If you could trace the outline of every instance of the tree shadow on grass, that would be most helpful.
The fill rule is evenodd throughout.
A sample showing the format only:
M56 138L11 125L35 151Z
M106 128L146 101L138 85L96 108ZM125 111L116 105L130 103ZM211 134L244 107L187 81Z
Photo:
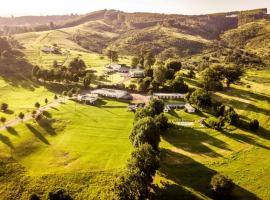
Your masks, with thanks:
M199 193L202 196L210 198L214 198L211 189L210 185L211 179L217 172L198 162L189 157L172 151L167 149L162 149L161 154L161 165L160 172L162 176L173 181L180 187L187 187L192 189ZM229 200L240 199L247 200L253 200L260 199L256 195L252 193L237 185L236 184L235 190L231 198L226 199ZM186 196L186 191L181 190L177 190L177 188L174 188L173 192L175 192L174 196L180 196L182 195ZM195 199L197 198L192 198L191 194L185 199Z
M41 132L40 132L35 128L31 125L30 124L26 124L26 126L37 138L43 142L48 145L50 144L48 140L43 136Z
M3 112L4 113L10 115L14 114L14 111L13 111L9 109Z
M264 139L270 140L270 130L265 129L265 128L260 126L259 129L260 130L255 131L251 131L249 128L249 121L246 121L249 120L245 118L245 120L241 119L242 118L243 118L241 115L237 128L238 128L246 132L248 132L252 134L256 135Z
M52 118L52 114L47 111L44 111L42 112L44 116L48 118Z
M250 111L267 115L270 115L270 108L268 109L264 109L266 108L259 107L253 104L237 100L238 99L224 98L218 95L213 94L213 96L219 99L222 99L222 101L227 103L227 104L231 105L235 108L241 110L246 110Z
M18 132L12 127L6 127L6 130L11 134L15 136L19 136Z
M14 145L13 144L10 140L9 137L5 136L1 134L0 135L0 141L12 149L14 149Z
M225 150L230 151L232 150L228 148L226 143L203 132L196 129L194 129L187 127L182 127L181 130L174 128L170 129L168 133L166 133L163 137L163 139L171 144L176 147L195 154L204 155L211 157L221 157L223 156L214 151L206 145L211 145L219 148Z
M55 121L56 120L45 118L38 120L37 122L41 128L43 128L48 134L52 135L56 135L55 127L54 129L53 126L52 126Z
M169 114L178 119L182 119L181 118L178 114L177 111L176 113L174 109L172 110L171 111L170 109Z
M255 93L251 91L244 90L239 88L231 88L229 89L229 93L228 95L236 97L240 98L238 97L248 100L252 100L256 99L254 100L266 101L270 102L270 96L265 95L263 94ZM225 91L224 94L227 94Z
M252 136L247 135L245 134L235 133L231 133L225 130L222 130L221 133L228 137L233 139L239 142L244 143L248 143L248 144L263 148L269 150L270 150L270 147L268 147L264 145L263 145L256 141L256 140L257 139Z

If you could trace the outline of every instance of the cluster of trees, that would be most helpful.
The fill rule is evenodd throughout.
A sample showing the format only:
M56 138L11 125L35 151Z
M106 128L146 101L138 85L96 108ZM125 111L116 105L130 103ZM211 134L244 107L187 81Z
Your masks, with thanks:
M144 79L140 79L138 83L139 83L138 90L140 91L144 91L144 92L149 90L154 92L155 91L159 91L160 89L167 92L177 92L184 93L188 92L188 85L185 84L184 81L178 72L181 70L182 65L181 61L173 59L169 59L165 62L167 63L160 62L162 63L156 62L156 65L154 56L150 53L149 52L145 54L145 56L140 58L140 60L136 59L138 62L140 67L143 63L144 68L144 72L146 77ZM134 59L133 62L134 64Z
M125 172L118 179L115 185L114 189L117 199L130 200L136 200L145 199L149 198L150 191L151 187L150 187L157 169L159 168L159 149L160 135L166 132L168 125L168 119L162 114L164 107L164 103L159 100L152 100L149 105L145 108L139 109L136 113L133 130L130 135L130 139L135 149L132 153L131 157L128 161Z
M217 64L215 64L205 69L201 74L201 82L203 86L205 89L210 91L221 90L223 89L223 85L222 82L225 82L226 86L229 88L231 84L237 82L235 81L239 81L244 72L243 68L240 67L232 64L225 66Z
M48 70L46 69L42 69L38 66L34 66L32 70L32 74L37 80L41 79L45 81L55 81L60 82L64 81L69 82L79 82L81 79L85 88L88 88L91 83L95 77L94 72L92 71L86 70L86 65L83 60L82 60L78 58L74 58L70 63L68 67L64 67L56 68ZM54 62L54 66L58 66L57 63Z

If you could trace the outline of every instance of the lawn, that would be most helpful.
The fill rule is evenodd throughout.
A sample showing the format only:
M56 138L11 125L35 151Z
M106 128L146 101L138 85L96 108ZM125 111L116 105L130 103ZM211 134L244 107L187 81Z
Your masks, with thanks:
M234 193L234 199L270 199L270 186L269 182L270 172L269 168L270 164L270 123L270 82L269 71L264 71L249 71L242 80L242 84L233 86L232 88L223 92L215 93L214 97L235 108L240 115L242 120L240 128L229 127L221 132L207 128L201 127L196 122L194 127L186 127L176 130L171 130L167 135L163 136L161 144L162 149L161 158L161 167L155 180L159 186L158 199L212 199L212 194L209 188L211 177L218 172L228 176L237 184ZM179 111L169 114L169 119L173 121L179 121L180 118L187 121L192 119L191 115L182 111ZM258 119L262 128L257 132L251 132L246 128L248 123L252 119ZM192 116L195 122L202 117L206 113L202 113ZM247 88L248 84L252 88Z
M49 101L53 101L54 93L49 91L48 89L42 86L38 86L38 85L28 80L22 81L17 82L19 83L11 83L6 81L1 78L0 79L0 103L7 103L9 106L9 111L5 113L1 112L0 111L0 116L6 117L9 121L9 119L13 119L21 112L25 113L27 112L31 112L31 111L36 108L34 106L35 102L39 102L41 105L45 105L45 98L48 98Z
M81 188L87 189L89 184L100 185L99 189L106 186L107 182L111 183L113 177L112 174L123 168L130 155L132 148L128 136L133 124L133 113L127 112L126 107L128 103L117 102L110 100L103 100L96 106L81 105L71 101L50 110L46 115L48 119L46 124L29 121L2 133L0 146L1 156L7 157L12 156L17 164L24 168L24 173L20 174L29 178L29 182L23 195L29 194L33 189L33 184L42 180L44 176L49 180L42 182L40 188L36 189L42 193L47 191L47 188L42 189L42 184L48 184L48 182L54 182L56 178L65 179L64 175L70 176L69 190L75 190L74 194L79 193L81 196L79 189L72 186L78 179L71 180L75 175L87 178L89 182L81 183ZM85 195L95 191L88 190ZM8 194L2 191L6 195Z

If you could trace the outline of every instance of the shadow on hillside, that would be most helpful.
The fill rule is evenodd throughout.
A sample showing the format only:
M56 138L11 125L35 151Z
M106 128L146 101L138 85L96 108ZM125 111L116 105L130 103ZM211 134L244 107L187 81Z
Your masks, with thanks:
M255 131L251 131L249 128L249 121L245 121L249 119L243 120L244 119L240 119L244 117L242 116L241 116L238 124L237 128L238 128L242 130L258 136L264 139L270 140L270 130L265 129L265 128L260 126L259 130Z
M176 113L174 109L172 110L170 110L169 113L170 115L178 119L182 119L183 118L179 116L177 112Z
M7 132L8 132L13 135L15 136L19 136L18 132L12 127L6 127Z
M265 94L254 93L251 91L244 90L239 88L230 88L226 91L228 92L220 92L226 94L227 94L227 95L236 97L241 98L248 100L252 100L251 101L255 99L255 100L266 101L270 102L270 96L264 95Z
M26 124L26 127L40 140L44 143L48 145L50 144L48 140L43 136L41 132L40 132L35 128L31 125L30 124Z
M50 91L54 93L56 93L61 94L63 91L67 91L71 89L72 88L74 88L74 85L70 85L61 83L51 82L39 82L39 84L43 86Z
M54 119L50 119L44 118L42 119L37 121L37 122L41 128L43 128L48 134L52 135L56 135L56 132L52 125L54 125L52 124L56 121Z
M12 149L14 149L14 145L13 144L10 140L9 137L5 136L1 134L0 135L0 141Z
M256 140L257 139L252 136L247 135L245 134L235 133L231 133L225 130L222 130L221 133L226 136L235 140L242 143L248 143L248 144L263 148L269 150L270 150L270 147L264 146L266 145L263 145L256 141Z
M14 114L14 111L13 111L9 109L3 112L4 113L10 115Z
M168 142L177 148L183 149L185 151L192 152L190 153L205 155L211 157L221 157L223 156L214 151L206 145L211 145L224 150L230 151L232 150L228 148L226 143L203 132L196 129L194 129L187 127L182 127L181 130L175 129L171 129L168 133L163 136L162 136L164 140Z
M209 198L213 198L210 186L211 179L217 172L192 159L192 158L186 156L166 149L162 149L161 154L161 165L160 172L162 176L175 182L179 186L174 186L174 192L175 192L174 196L181 196L183 191L184 190L176 190L177 188L186 187L191 188L200 193L200 194ZM252 193L237 185L236 184L235 191L230 199L233 200L235 199L252 200L260 199L256 195ZM187 199L195 199L197 198L192 198L192 194L188 194ZM236 196L237 194L241 194L241 196ZM183 195L187 195L185 192Z
M42 112L45 117L48 118L52 118L52 114L47 111L44 111Z

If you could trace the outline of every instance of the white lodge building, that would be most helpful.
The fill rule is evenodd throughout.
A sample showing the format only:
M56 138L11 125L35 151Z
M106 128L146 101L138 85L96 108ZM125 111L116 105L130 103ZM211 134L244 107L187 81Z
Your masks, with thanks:
M164 99L183 99L185 98L185 94L177 93L153 93L153 97L155 98Z

